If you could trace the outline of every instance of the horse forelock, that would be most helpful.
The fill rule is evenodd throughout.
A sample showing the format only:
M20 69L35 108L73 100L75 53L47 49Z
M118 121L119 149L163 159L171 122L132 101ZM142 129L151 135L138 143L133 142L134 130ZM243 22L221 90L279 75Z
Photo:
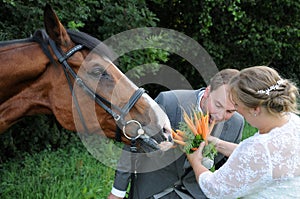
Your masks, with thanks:
M71 38L74 43L83 45L90 50L92 50L97 53L101 56L103 57L107 57L108 59L113 60L114 59L113 52L111 49L102 42L96 38L93 37L86 33L78 31L71 30L67 30L67 31Z

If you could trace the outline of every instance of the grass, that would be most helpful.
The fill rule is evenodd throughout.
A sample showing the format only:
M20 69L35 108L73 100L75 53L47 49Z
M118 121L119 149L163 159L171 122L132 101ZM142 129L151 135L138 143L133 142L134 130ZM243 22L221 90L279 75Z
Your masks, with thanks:
M110 192L114 177L114 169L106 166L92 156L83 145L79 139L78 142L71 143L63 148L54 151L50 149L46 149L42 152L31 155L25 154L22 159L17 158L6 162L0 165L0 199L9 199L13 198L20 199L105 199ZM244 139L252 135L256 130L246 123L242 138Z
M39 199L75 199L87 199L106 198L108 193L109 193L113 182L114 170L101 164L101 163L88 153L85 147L78 142L76 147L74 144L62 149L54 151L45 150L39 153L32 155L25 155L24 160L12 160L1 165L0 170L1 181L0 182L0 199L9 199L13 198L20 199L30 198Z

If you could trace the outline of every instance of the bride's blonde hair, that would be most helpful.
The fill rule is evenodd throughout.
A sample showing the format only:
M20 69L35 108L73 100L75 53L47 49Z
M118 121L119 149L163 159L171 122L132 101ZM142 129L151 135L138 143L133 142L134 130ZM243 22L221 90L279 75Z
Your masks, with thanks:
M286 79L282 79L279 75L277 71L269 67L265 66L255 66L241 70L240 73L233 77L229 83L232 96L233 100L237 99L250 108L254 108L259 106L263 106L272 114L276 114L280 113L289 112L300 113L297 109L297 97L300 93L294 83Z

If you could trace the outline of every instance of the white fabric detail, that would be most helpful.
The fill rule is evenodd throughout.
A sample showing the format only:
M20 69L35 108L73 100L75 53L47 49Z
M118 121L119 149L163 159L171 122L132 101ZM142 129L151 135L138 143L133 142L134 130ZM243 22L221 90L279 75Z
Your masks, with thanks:
M261 134L257 133L253 136L241 142L225 164L218 170L213 173L209 171L202 173L199 177L199 184L202 190L208 198L237 198L241 197L246 198L300 198L300 119L297 115L290 113L288 122L281 127L272 130L266 134Z
M123 198L125 197L126 193L126 191L122 191L117 189L113 187L111 191L112 194L118 197Z

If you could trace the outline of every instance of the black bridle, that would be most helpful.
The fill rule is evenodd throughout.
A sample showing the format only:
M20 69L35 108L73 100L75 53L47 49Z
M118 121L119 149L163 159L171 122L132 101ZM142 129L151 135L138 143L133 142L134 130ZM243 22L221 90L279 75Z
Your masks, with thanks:
M151 138L147 135L145 133L139 121L133 120L126 121L125 117L129 112L134 105L143 94L146 91L142 88L137 89L126 104L121 108L117 106L112 104L107 100L91 90L75 72L70 66L67 62L67 59L72 56L76 52L81 50L84 46L79 44L74 47L64 54L61 49L56 45L54 41L49 38L49 43L54 53L57 58L59 63L63 66L64 72L67 79L70 90L80 119L85 131L89 132L83 117L81 109L80 109L78 101L75 94L69 74L82 89L100 106L108 113L113 117L116 122L117 129L116 132L116 138L121 137L120 133L121 129L117 127L119 122L123 127L122 130L123 134L127 139L131 140L132 147L136 149L135 143L138 138L142 138L145 142L157 150L156 142ZM126 134L126 126L134 122L139 127L137 131L137 135L135 137L131 137ZM109 106L118 111L118 113L112 110Z

